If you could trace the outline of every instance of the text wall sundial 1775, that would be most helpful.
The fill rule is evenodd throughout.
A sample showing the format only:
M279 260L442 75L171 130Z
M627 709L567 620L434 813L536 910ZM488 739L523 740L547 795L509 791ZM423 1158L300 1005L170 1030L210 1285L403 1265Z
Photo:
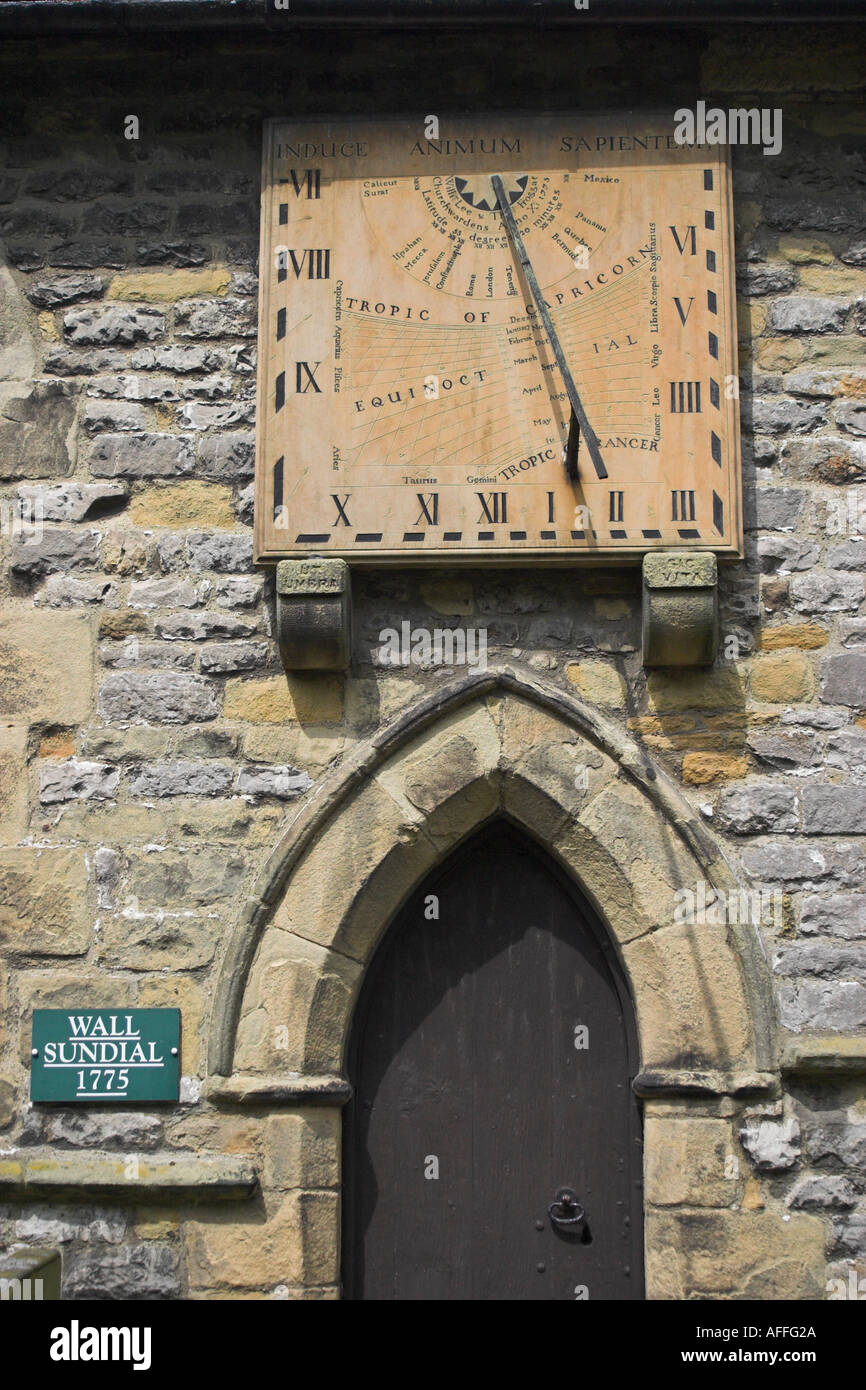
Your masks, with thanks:
M421 120L268 122L263 171L255 555L262 561L320 552L363 563L638 557L652 548L692 548L741 553L740 463L729 168L724 148L677 145L671 117L620 113L601 117L496 117L441 121L439 139L428 139Z

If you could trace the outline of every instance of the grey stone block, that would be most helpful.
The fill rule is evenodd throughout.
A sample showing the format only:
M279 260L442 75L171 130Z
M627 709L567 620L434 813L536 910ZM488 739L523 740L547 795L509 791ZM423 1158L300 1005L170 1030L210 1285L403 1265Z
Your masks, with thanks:
M793 1117L779 1120L756 1118L746 1120L739 1132L740 1140L756 1169L760 1171L784 1171L794 1167L800 1156L800 1129L797 1120Z
M57 572L64 573L74 569L95 567L99 559L101 535L98 531L69 530L43 530L42 536L36 540L23 540L16 537L11 543L11 568L14 572L32 577L37 577Z
M804 834L866 834L866 794L861 786L817 785L811 783L803 787L801 795Z
M736 274L738 289L748 296L756 296L787 291L793 287L795 277L793 267L783 261L782 263L757 263L738 266Z
M227 434L203 439L199 447L199 456L196 474L212 481L235 482L253 477L255 453L255 436L253 431L238 431Z
M818 934L848 939L866 938L866 895L859 893L839 894L812 894L805 897L803 902L800 921L800 931L805 934Z
M269 796L284 800L292 800L301 795L314 784L307 773L291 766L264 766L256 765L239 768L236 787L236 793L256 797Z
M818 1212L850 1210L857 1203L857 1192L850 1180L841 1176L822 1176L802 1179L789 1194L786 1205L793 1209Z
M99 658L102 664L117 669L133 669L143 667L190 669L194 663L194 652L177 647L174 643L147 641L134 636L121 641L105 642L99 646Z
M68 1112L52 1113L49 1118L46 1136L50 1142L61 1147L68 1145L76 1148L119 1149L123 1151L148 1150L157 1147L162 1137L162 1122L158 1117L134 1112L118 1110L93 1114L80 1110Z
M50 309L87 299L101 298L105 290L105 280L101 276L93 274L78 274L61 276L40 280L30 286L27 291L27 298L39 309Z
M77 799L84 800L94 799L107 800L115 798L120 776L119 770L108 764L83 761L71 758L60 762L44 763L40 769L40 802L44 804L58 803Z
M148 412L144 406L136 402L120 401L94 401L85 402L81 420L84 431L92 436L102 432L120 432L145 431L148 423Z
M727 789L721 793L716 810L716 819L721 829L736 835L744 835L795 831L798 827L797 800L793 790L775 783L761 783Z
M256 305L248 300L227 297L213 300L198 299L179 302L175 308L175 330L179 338L256 337L257 321Z
M100 605L106 608L117 608L119 604L118 584L105 578L77 578L65 575L56 574L50 576L42 588L34 597L34 604L39 607L64 608L95 605Z
M807 613L854 612L864 600L864 581L862 577L854 574L824 570L814 570L804 575L797 575L791 582L792 604L798 611Z
M866 403L859 401L845 401L838 405L835 412L835 423L843 432L861 437L866 437Z
M61 380L36 381L24 395L11 397L5 400L0 418L0 479L63 477L73 468L73 456L69 443L75 415L75 404L70 384Z
M233 774L231 767L214 762L166 761L141 766L130 773L129 790L135 796L169 797L180 796L221 796L227 793L231 785Z
M177 1299L181 1296L179 1273L179 1254L177 1250L164 1244L149 1242L126 1245L116 1249L85 1248L69 1256L64 1275L65 1297L74 1300L134 1300L147 1301Z
M813 296L795 296L779 298L770 307L767 323L770 332L800 332L814 334L843 331L850 306L849 301Z
M747 740L748 746L758 761L783 771L795 768L813 766L819 759L814 734L773 732L766 730L758 730L749 734Z
M807 433L827 423L826 410L822 405L796 400L754 397L749 408L743 408L744 419L756 432L771 435Z
M230 614L207 611L196 611L187 613L170 614L155 621L155 630L157 635L169 641L186 640L202 640L210 638L221 638L226 639L250 637L257 629L254 621L237 617Z
M269 649L267 641L215 643L201 647L200 668L203 672L214 674L223 674L262 667L267 664L269 657Z
M114 305L106 305L101 307L69 311L64 317L63 324L65 339L74 346L119 344L127 346L143 341L153 340L165 332L165 316L161 311L150 308L136 308Z
M140 478L184 476L192 472L194 464L192 444L188 439L174 435L143 432L139 434L104 434L98 438L90 452L90 469L95 476Z
M808 1030L824 1030L844 1032L860 1030L866 1023L866 987L854 981L833 981L801 980L781 985L779 993L779 1009L782 1025L793 1032Z
M824 854L815 849L796 844L767 844L747 846L743 852L743 862L751 878L758 882L806 882L819 881L827 877L829 870L828 862Z
M774 959L773 968L775 974L787 977L809 976L818 978L855 980L863 983L866 975L866 946L858 944L844 946L822 941L818 942L800 942L777 953Z
M146 722L176 724L208 721L217 717L219 712L218 688L202 678L191 674L174 672L113 674L104 681L99 691L98 706L100 714L110 722Z
M857 650L825 658L821 663L821 701L831 704L841 704L855 708L866 708L866 650Z
M761 536L757 542L756 553L759 559L761 571L766 574L778 573L783 574L810 569L818 562L820 553L817 545L813 542L794 537L774 536Z
M190 569L194 571L241 572L249 570L252 565L252 539L249 535L228 532L197 533L192 531L187 538L187 551Z
M830 548L827 553L826 562L828 568L848 571L866 569L866 539L860 538L852 538Z
M148 610L163 608L195 608L203 602L203 586L187 579L165 578L155 578L133 582L130 587L128 602L131 607Z
M100 483L83 483L75 481L52 486L22 485L17 488L18 496L30 502L32 507L41 510L43 520L63 522L70 521L77 522L84 521L93 510L99 511L120 509L126 502L128 495L126 488L122 484Z

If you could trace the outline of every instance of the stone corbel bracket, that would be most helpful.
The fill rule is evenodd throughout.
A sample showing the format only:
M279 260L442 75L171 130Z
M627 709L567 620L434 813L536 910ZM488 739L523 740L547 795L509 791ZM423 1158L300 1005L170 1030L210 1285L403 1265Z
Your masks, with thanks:
M714 554L688 551L662 551L645 555L643 563L643 613L642 617L643 663L645 667L696 667L713 665L718 647L719 629L717 558Z
M286 671L346 671L351 661L352 629L351 576L348 565L342 560L314 556L298 560L279 561L276 574L277 634L282 662Z

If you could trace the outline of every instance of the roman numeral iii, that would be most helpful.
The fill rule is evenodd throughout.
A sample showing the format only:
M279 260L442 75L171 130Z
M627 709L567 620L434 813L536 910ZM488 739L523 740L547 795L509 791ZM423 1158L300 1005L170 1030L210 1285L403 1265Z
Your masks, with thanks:
M695 490L673 490L671 494L672 500L672 521L695 521Z
M692 382L672 382L670 384L670 412L675 413L701 413L701 385L700 381Z

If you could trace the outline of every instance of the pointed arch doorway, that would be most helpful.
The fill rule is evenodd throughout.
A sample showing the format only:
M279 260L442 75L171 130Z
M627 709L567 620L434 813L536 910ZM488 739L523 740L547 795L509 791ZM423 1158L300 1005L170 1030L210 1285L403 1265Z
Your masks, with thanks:
M344 1124L343 1295L359 1299L494 1300L630 1299L643 1297L641 1121L631 1082L638 1069L637 1036L631 998L609 936L575 885L533 839L505 819L496 819L432 872L400 910L376 951L358 1000L347 1058L353 1093Z

